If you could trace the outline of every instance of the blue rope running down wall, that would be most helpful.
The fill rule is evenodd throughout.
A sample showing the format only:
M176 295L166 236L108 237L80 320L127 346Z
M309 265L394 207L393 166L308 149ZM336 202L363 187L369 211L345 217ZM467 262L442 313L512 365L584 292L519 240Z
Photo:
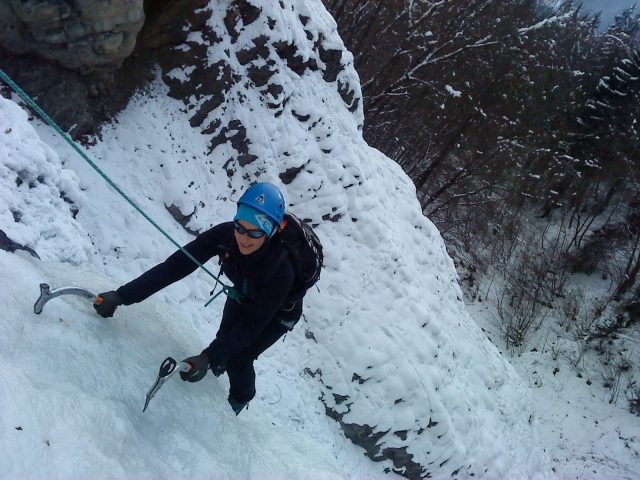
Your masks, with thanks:
M212 297L205 305L209 305L213 300L223 293L232 298L239 300L236 290L232 287L226 285L215 275L187 251L178 243L163 229L116 184L112 181L62 129L43 111L29 95L25 92L0 68L0 78L18 95L25 101L28 106L32 109L50 126L120 195L152 225L160 232L174 245L199 267L216 280L216 287L218 283L222 286L222 290Z

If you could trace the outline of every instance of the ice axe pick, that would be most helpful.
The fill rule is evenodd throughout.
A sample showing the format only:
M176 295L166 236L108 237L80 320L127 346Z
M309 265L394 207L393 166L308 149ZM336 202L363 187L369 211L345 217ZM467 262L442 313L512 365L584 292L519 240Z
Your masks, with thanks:
M94 293L82 288L73 286L59 288L51 290L49 285L46 283L40 283L40 295L34 305L34 313L39 314L41 313L46 303L52 299L62 295L77 295L92 301L97 304L101 304L103 300L102 297L98 296Z

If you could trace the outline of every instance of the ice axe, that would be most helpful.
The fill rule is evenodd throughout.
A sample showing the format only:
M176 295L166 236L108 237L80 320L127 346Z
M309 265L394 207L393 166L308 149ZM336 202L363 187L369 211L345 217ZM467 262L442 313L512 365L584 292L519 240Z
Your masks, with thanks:
M186 362L182 362L178 363L173 357L167 357L162 363L160 367L158 376L155 382L149 390L146 396L143 412L145 412L151 400L167 379L177 372L186 372L191 371L192 365Z
M89 300L92 300L94 303L99 304L103 301L102 297L98 296L94 293L82 288L73 286L59 288L51 290L49 285L45 283L40 283L40 296L34 304L34 313L39 314L41 313L46 303L52 299L62 295L73 295L80 296Z

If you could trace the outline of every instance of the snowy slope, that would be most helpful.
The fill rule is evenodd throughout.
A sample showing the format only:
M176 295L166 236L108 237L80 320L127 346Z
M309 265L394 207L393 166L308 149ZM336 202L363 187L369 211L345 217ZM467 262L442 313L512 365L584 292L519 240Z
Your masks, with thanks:
M0 396L1 448L11 453L0 460L0 470L10 478L86 476L108 471L114 477L145 475L156 477L195 476L281 478L359 478L392 469L403 475L517 477L551 476L530 411L528 390L466 314L452 263L434 226L421 215L413 186L398 166L362 141L359 90L351 56L342 51L339 71L329 74L326 51L345 50L332 20L319 1L262 2L258 17L228 30L229 2L212 1L206 33L193 32L183 51L199 48L199 63L176 68L140 93L87 151L98 164L181 244L193 237L167 212L171 204L192 217L187 227L196 231L232 217L235 200L253 179L268 180L281 185L292 211L312 221L325 247L326 267L317 290L308 295L303 323L257 362L259 394L247 413L236 419L225 404L225 380L209 378L194 386L175 381L164 387L145 414L141 413L143 396L164 357L195 354L215 336L222 301L203 309L213 282L201 271L136 306L121 308L113 320L98 319L84 301L61 298L51 302L39 318L31 312L39 281L56 287L75 282L97 292L117 287L169 255L174 249L46 126L37 126L37 135L15 104L1 99L0 229L13 240L34 249L42 259L0 252L4 304L9 305L0 322L2 385ZM172 99L178 82L186 84L210 68L231 73L224 97L212 111L202 111L213 96L198 92L183 101ZM283 42L294 46L306 69L297 69L275 50ZM267 86L247 79L262 65L272 69ZM267 37L260 55L240 61L259 36ZM381 464L366 463L361 451L338 433L340 428Z
M176 380L159 392L146 412L142 414L145 393L153 381L161 358L167 354L185 355L199 347L197 330L181 317L180 310L152 303L123 312L115 322L98 321L89 304L63 298L51 301L40 318L31 312L39 281L105 286L108 282L92 272L56 263L35 262L29 258L0 251L2 285L4 309L0 342L2 353L0 402L3 455L0 459L0 477L12 479L37 478L209 478L345 478L344 471L331 447L329 429L319 424L315 435L296 432L260 413L260 407L237 419L226 403L225 386L211 377L193 387Z

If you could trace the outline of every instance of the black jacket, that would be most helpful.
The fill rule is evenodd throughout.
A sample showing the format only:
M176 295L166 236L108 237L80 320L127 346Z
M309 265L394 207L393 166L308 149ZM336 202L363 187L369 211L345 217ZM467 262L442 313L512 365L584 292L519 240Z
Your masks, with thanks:
M220 257L222 270L242 296L241 303L228 297L225 305L221 325L216 338L206 350L213 364L224 365L229 357L250 346L268 324L291 311L292 302L288 299L294 280L294 271L285 247L276 241L269 240L257 251L249 255L241 255L234 237L234 222L226 222L213 227L200 235L184 247L193 257L203 264L215 256ZM125 305L139 302L193 272L199 267L182 252L178 250L162 263L157 265L117 290ZM298 318L301 313L301 308L295 308Z

